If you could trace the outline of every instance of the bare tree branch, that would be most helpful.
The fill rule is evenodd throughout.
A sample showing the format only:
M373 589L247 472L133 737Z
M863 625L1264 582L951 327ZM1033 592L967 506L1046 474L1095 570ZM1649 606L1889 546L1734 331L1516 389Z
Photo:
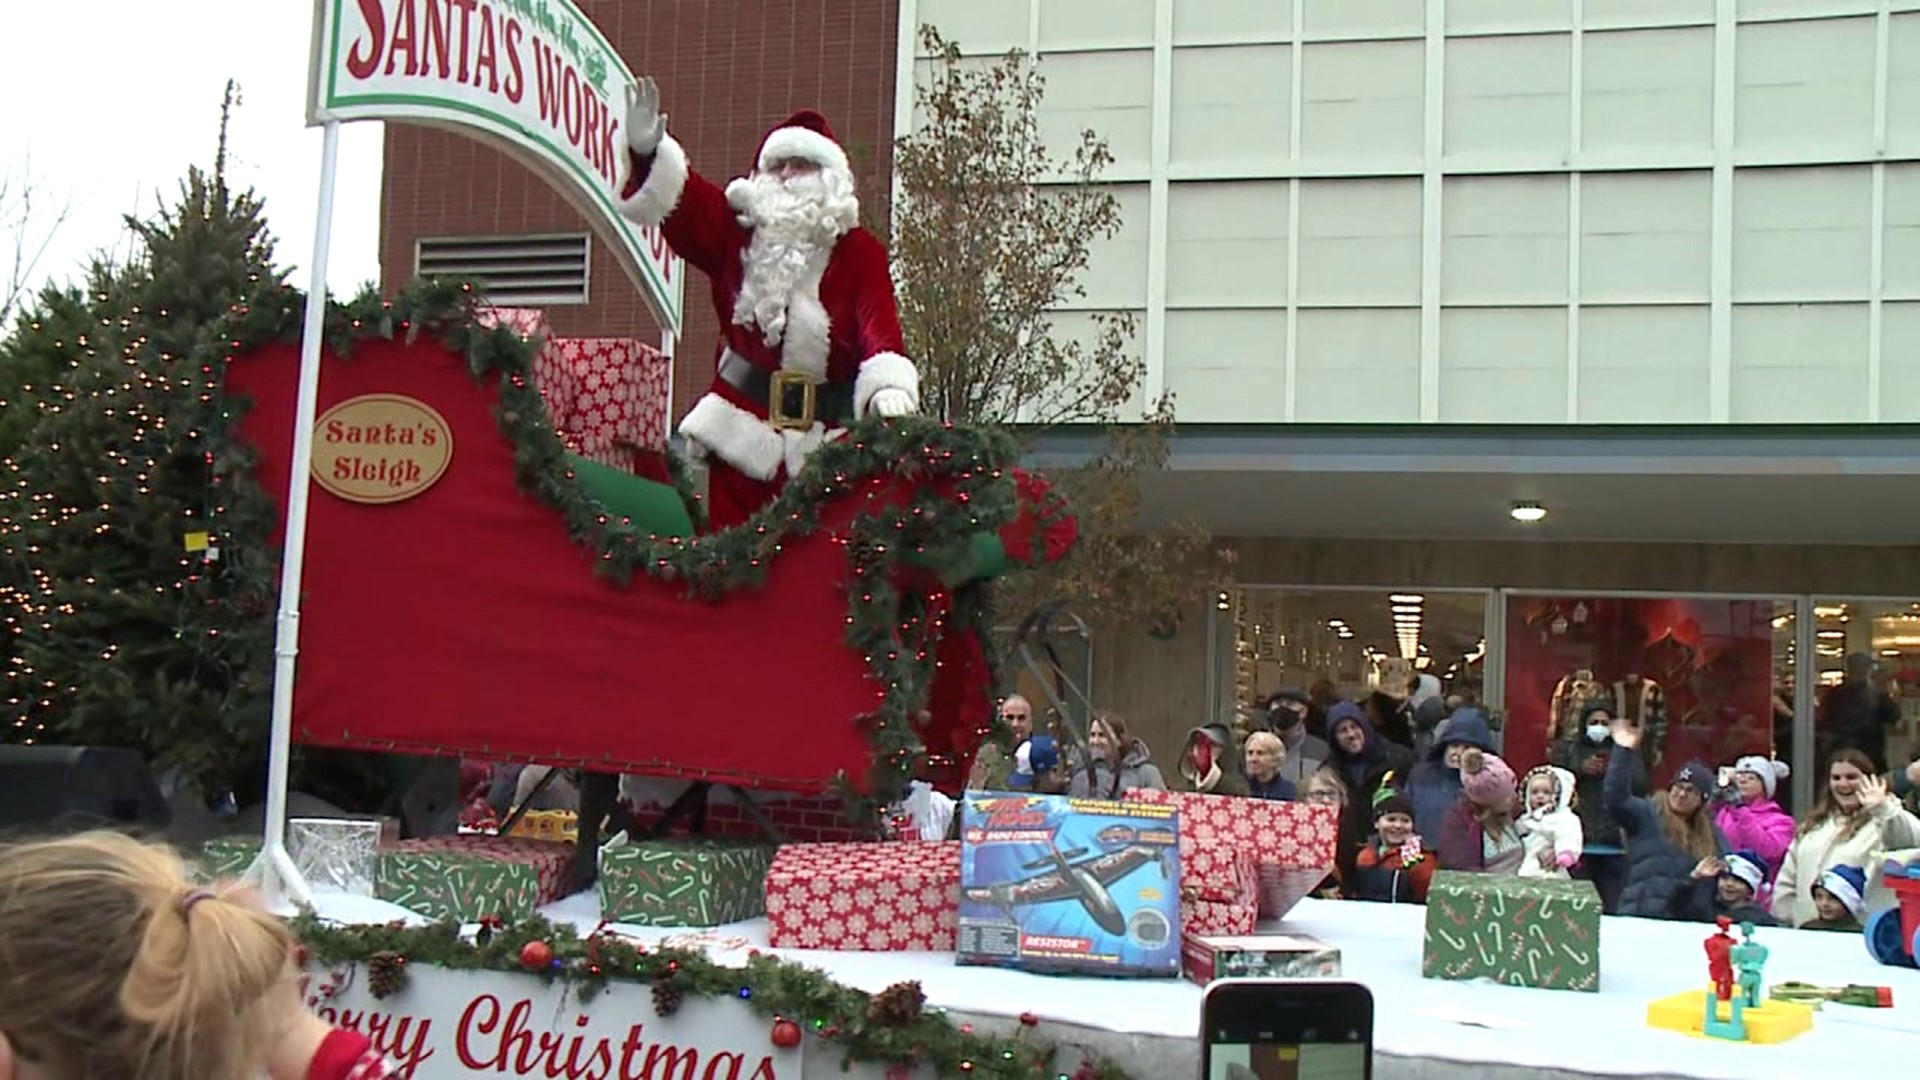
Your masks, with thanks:
M1111 623L1159 619L1186 606L1223 575L1223 558L1203 531L1189 526L1149 535L1138 530L1140 474L1165 466L1174 413L1172 395L1144 398L1146 363L1134 348L1139 319L1130 311L1089 311L1083 278L1098 242L1116 236L1123 224L1119 200L1099 179L1114 158L1104 137L1082 130L1063 157L1051 153L1042 139L1040 109L1046 87L1039 63L1018 50L993 59L968 57L931 27L921 27L920 45L932 65L915 88L916 131L896 143L894 167L898 185L892 249L905 340L921 371L923 406L946 419L1007 424L1030 436L1061 426L1095 426L1107 434L1098 458L1055 479L1076 502L1084 540L1075 555L1059 567L1010 579L1003 586L1020 605L1069 596L1094 619Z
M31 155L26 155L17 168L10 168L0 179L0 230L8 253L4 280L0 280L0 328L8 326L34 284L36 270L55 237L73 213L71 198L55 203L32 174Z

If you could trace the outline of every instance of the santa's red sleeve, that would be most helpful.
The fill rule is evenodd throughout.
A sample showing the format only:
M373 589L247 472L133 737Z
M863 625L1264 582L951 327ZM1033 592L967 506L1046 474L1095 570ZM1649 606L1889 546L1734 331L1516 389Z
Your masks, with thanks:
M397 1075L367 1037L356 1032L336 1028L323 1041L308 1070L308 1080L386 1080Z
M865 417L870 399L882 389L904 390L919 407L919 379L916 366L905 354L903 336L887 252L877 238L863 229L850 234L843 246L847 257L853 260L852 272L856 284L857 342L861 360L855 380L854 416Z
M643 226L658 226L669 246L689 264L713 277L728 253L731 234L739 226L723 191L691 168L684 148L670 135L664 135L653 155L643 156L627 147L628 176L620 189L618 209L622 216Z

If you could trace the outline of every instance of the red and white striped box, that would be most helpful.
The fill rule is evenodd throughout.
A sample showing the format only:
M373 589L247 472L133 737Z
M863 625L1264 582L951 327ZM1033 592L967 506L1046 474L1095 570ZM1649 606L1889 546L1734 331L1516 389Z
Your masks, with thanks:
M961 860L959 841L792 844L779 847L766 879L766 907L772 947L848 951L952 951L956 949Z
M1339 808L1305 803L1197 793L1137 789L1124 794L1127 800L1172 804L1179 808L1183 875L1196 882L1229 882L1235 873L1233 860L1243 853L1252 856L1258 878L1259 915L1279 919L1328 875L1335 863Z

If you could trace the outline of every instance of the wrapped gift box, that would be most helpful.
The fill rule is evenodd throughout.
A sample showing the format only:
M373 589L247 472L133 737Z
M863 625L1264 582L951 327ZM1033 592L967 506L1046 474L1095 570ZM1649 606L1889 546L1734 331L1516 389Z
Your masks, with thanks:
M766 910L773 947L857 951L953 951L956 946L958 896L960 876L960 845L959 841L795 844L781 845L766 876Z
M249 869L260 853L263 844L258 839L235 837L222 837L207 841L202 847L198 858L192 861L206 880L213 881L240 877Z
M669 362L663 353L636 340L608 338L549 338L535 362L535 377L556 426L572 451L594 461L627 471L635 469L635 450L664 450L667 430Z
M1180 969L1180 936L1183 906L1178 809L1169 805L1016 793L968 792L961 807L962 860L957 959L960 964L1000 965L1041 972L1177 977Z
M545 313L535 308L483 308L479 313L480 322L509 329L540 344L534 363L534 377L554 425L571 451L591 460L631 473L637 466L635 451L665 450L670 406L670 360L662 351L636 340L617 338L569 338L552 336Z
M1441 871L1437 873L1429 890L1423 954L1423 976L1448 979L1490 979L1508 985L1598 992L1601 900L1590 882Z
M494 836L464 835L402 841L382 851L375 886L375 896L432 918L475 922L490 915L515 920L533 915L541 905L558 899L562 870L574 851L571 845Z
M1338 809L1330 806L1196 793L1138 789L1125 793L1126 800L1176 804L1180 813L1182 865L1188 880L1206 882L1230 880L1235 871L1233 863L1240 853L1252 855L1259 880L1259 915L1279 919L1328 875L1336 860Z
M599 886L602 919L652 926L709 927L755 918L765 913L766 878L775 852L769 845L698 839L673 839L643 842L607 848L601 854Z
M1183 971L1189 979L1203 985L1221 978L1337 978L1342 973L1339 948L1315 938L1293 935L1214 935L1188 931L1183 938Z
M1259 916L1258 879L1252 856L1243 853L1228 862L1229 869L1224 873L1216 872L1206 881L1194 880L1182 881L1182 925L1187 933L1216 934L1251 934L1255 928Z

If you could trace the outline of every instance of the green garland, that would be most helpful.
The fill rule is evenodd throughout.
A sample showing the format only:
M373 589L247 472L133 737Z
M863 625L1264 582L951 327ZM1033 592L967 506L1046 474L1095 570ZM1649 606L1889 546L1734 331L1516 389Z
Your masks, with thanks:
M378 963L393 975L395 993L403 989L406 964L425 964L456 971L528 972L521 959L529 944L545 943L552 955L537 977L567 983L585 1004L614 981L668 988L673 994L740 999L762 1016L792 1019L817 1038L837 1045L846 1063L932 1064L939 1075L1024 1080L1054 1075L1071 1080L1126 1080L1128 1074L1113 1062L1082 1060L1071 1073L1056 1071L1060 1047L1024 1034L1040 1021L1026 1013L1014 1038L976 1034L968 1025L956 1026L938 1011L875 1009L876 1000L917 993L917 986L897 987L877 997L836 982L820 971L755 951L742 969L715 964L699 951L647 948L627 938L595 933L586 937L537 917L483 932L481 940L466 940L458 924L449 922L426 927L332 925L304 912L290 926L308 961L331 966Z
M1019 507L1011 468L1019 458L1015 441L998 429L949 424L916 417L864 421L813 453L777 499L739 527L687 539L649 535L626 519L612 519L567 466L564 448L533 380L534 345L509 328L483 326L477 320L478 297L469 283L428 279L415 282L391 303L368 291L346 305L330 304L325 325L328 348L346 356L359 340L430 334L467 358L475 378L497 382L501 431L514 445L518 483L560 513L575 541L594 554L597 570L624 585L637 573L682 586L690 596L715 602L738 590L758 588L786 544L819 530L821 508L868 483L898 477L913 482L910 495L856 514L846 536L849 560L847 641L861 652L885 692L869 731L875 754L866 777L841 776L836 785L852 822L872 823L903 794L922 746L910 718L926 699L936 664L920 646L937 611L925 592L903 593L897 583L910 555L945 550L1012 520ZM290 287L280 294L281 304L236 310L230 340L237 355L272 340L298 341L305 299ZM991 610L979 584L964 587L946 618L949 633L971 631L992 642ZM673 480L697 515L701 512L682 463L674 461Z

